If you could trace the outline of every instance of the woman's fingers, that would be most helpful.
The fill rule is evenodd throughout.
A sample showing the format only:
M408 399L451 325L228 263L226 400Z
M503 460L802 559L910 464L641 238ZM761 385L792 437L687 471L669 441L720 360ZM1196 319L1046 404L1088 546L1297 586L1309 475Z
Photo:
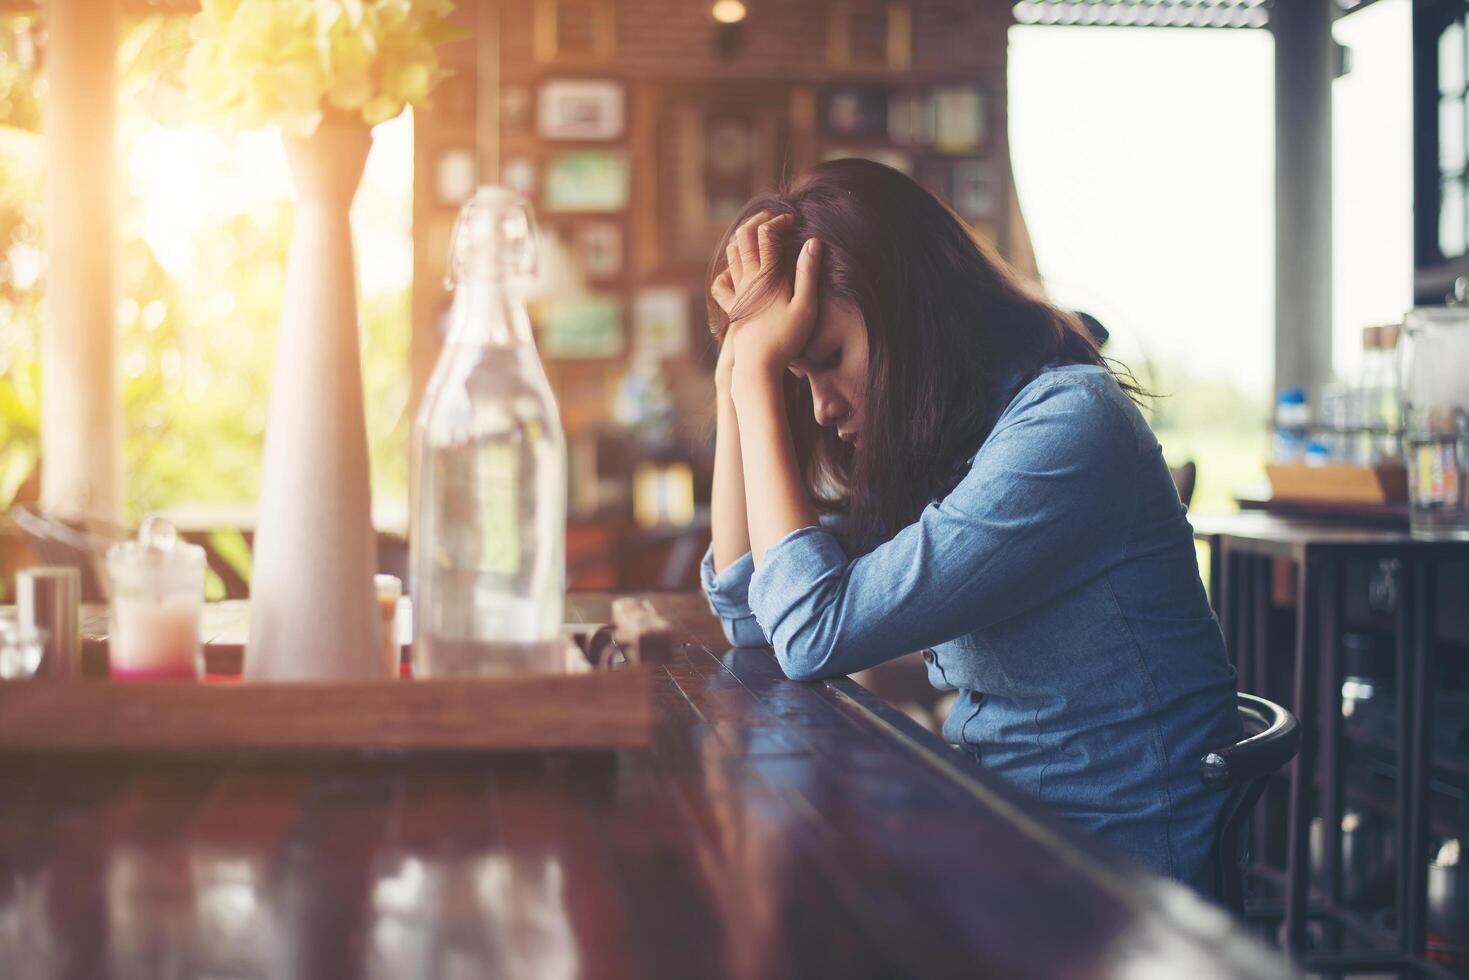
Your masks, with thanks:
M743 288L747 271L750 275L758 272L758 262L748 263L740 244L741 236L746 229L759 222L766 216L766 212L761 211L742 222L730 237L726 250L727 268L732 272L732 287L737 294Z
M735 235L743 271L746 276L756 276L760 271L761 263L756 234L756 230L765 216L766 212L760 212L758 215L742 224Z
M821 259L821 243L813 238L807 240L798 257L791 306L791 314L798 317L814 314L817 308L817 285Z
M758 254L761 268L773 268L779 257L779 237L791 223L793 216L789 214L784 214L759 224L757 231Z
M744 276L741 257L736 240L732 238L726 248L726 255L727 263L726 274L731 276L732 288L737 290L743 281Z
M716 279L711 288L712 296L727 315L733 309L735 297L732 275L729 269L725 269Z

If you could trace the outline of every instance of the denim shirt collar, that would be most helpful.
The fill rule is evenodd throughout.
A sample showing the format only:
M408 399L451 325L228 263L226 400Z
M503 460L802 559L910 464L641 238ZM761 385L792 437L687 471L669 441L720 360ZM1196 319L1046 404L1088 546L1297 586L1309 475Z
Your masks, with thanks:
M996 377L998 381L997 392L999 396L997 400L1002 407L997 415L1002 414L1004 410L1015 398L1025 379L1025 372L1018 366L1010 366L997 372ZM979 451L978 447L965 461L966 467L972 464ZM1053 368L1056 364L1049 364L1042 367L1038 374Z

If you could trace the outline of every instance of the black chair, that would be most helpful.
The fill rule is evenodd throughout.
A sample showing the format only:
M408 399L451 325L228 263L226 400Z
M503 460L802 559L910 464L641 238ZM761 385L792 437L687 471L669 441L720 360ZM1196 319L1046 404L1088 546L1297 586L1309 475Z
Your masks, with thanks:
M1213 894L1220 902L1240 916L1244 913L1244 865L1249 854L1243 843L1244 831L1269 777L1297 755L1301 740L1301 732L1295 716L1283 706L1250 694L1238 693L1237 700L1246 735L1242 741L1206 754L1200 762L1200 778L1210 789L1231 790L1216 829L1212 856Z

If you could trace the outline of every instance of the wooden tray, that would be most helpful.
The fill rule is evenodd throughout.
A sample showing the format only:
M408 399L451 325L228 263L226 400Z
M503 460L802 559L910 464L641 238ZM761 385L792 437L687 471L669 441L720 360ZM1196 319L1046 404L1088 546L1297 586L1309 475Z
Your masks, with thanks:
M77 751L98 752L253 750L294 751L522 751L648 747L652 739L654 671L674 655L672 628L646 600L627 597L612 602L612 624L579 623L566 626L568 673L519 674L485 678L267 683L240 681L240 644L205 644L207 675L205 682L118 682L105 679L106 638L93 636L93 652L102 656L103 677L40 676L31 680L0 681L0 752ZM248 608L239 602L222 609L206 607L206 617L218 626L248 622ZM218 639L239 639L226 628L208 631Z
M465 751L635 748L648 746L652 732L652 666L631 664L620 669L573 674L531 674L482 679L273 683L124 683L86 679L41 679L0 683L0 751L401 750Z
M1337 464L1314 466L1302 464L1270 464L1266 466L1273 499L1363 504L1395 504L1407 501L1407 479L1405 467L1401 463L1376 466Z

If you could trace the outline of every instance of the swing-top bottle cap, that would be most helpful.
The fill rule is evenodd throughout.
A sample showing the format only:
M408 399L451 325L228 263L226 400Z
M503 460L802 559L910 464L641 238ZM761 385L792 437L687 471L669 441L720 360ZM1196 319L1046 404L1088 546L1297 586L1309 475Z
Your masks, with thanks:
M457 283L469 278L487 278L493 281L504 281L533 275L536 267L536 229L531 205L522 195L503 187L483 184L461 208L452 233L446 288L452 289Z

